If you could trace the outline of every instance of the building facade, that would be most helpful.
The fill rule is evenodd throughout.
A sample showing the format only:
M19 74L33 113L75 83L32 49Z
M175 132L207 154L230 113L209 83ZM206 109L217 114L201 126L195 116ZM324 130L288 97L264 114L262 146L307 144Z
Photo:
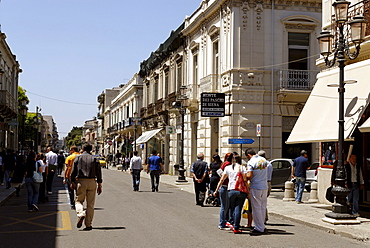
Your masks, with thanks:
M147 143L148 150L155 149L163 153L167 171L174 173L173 165L181 163L182 147L185 167L189 170L191 164L196 158L197 153L204 152L206 159L210 163L212 154L218 154L222 157L229 152L243 153L247 147L266 150L269 158L289 157L294 158L302 148L312 153L318 149L316 144L297 144L289 145L285 143L314 85L318 71L315 64L319 51L316 38L321 30L321 1L280 1L204 0L198 9L175 31L171 35L150 57L141 64L140 74L144 80L144 95L142 112L143 124L143 133L155 130L160 130ZM225 117L202 117L201 108L201 93L225 93ZM180 113L173 103L183 99L182 86L186 86L186 95L187 99L184 126ZM255 143L246 145L230 144L229 139L254 139ZM257 124L261 124L261 137L257 140L256 131ZM164 127L175 127L175 132L169 133ZM182 125L184 129L184 148L182 144Z
M6 35L0 32L0 151L7 149L18 150L18 119L17 121L18 113L18 85L19 75L22 71L16 57L12 52L6 41Z

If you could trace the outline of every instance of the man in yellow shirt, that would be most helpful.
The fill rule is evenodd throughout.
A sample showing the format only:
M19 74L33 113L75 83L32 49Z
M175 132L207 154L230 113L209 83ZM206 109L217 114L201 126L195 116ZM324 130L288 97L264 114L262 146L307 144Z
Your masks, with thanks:
M69 193L70 203L71 209L75 209L75 202L74 189L71 188L71 175L73 167L75 157L81 153L78 152L78 148L76 146L72 146L71 145L70 150L71 155L68 156L65 161L66 167L65 171L64 176L63 184L67 184L68 191Z

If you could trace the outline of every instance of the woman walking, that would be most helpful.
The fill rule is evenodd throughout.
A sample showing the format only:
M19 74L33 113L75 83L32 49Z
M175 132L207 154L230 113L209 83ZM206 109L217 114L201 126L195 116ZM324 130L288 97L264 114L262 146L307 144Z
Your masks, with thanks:
M222 162L219 155L216 154L212 156L212 161L210 164L210 192L209 192L212 196L214 192L220 179L220 175L218 175L217 171L221 168ZM217 205L219 205L220 199L219 201L219 197L217 197L218 201L217 200Z
M25 182L28 194L28 210L29 212L38 211L39 209L37 204L38 202L40 183L38 183L34 182L33 177L34 171L36 171L36 167L37 167L37 171L40 172L42 171L40 163L36 163L36 155L34 152L30 152L27 158L26 165L26 175Z

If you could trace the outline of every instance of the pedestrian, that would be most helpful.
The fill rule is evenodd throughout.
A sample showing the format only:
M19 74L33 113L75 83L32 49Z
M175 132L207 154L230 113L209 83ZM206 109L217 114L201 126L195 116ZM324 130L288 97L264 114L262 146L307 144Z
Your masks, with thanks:
M37 171L41 173L42 169L40 163L36 162L36 155L34 152L30 152L27 157L26 163L26 167L25 184L27 189L28 197L28 212L30 212L39 211L38 202L40 183L35 182L33 178L34 171Z
M0 185L3 186L4 184L4 174L5 176L4 169L3 159L5 155L5 154L2 150L0 153Z
M52 186L54 178L55 172L57 171L58 161L58 156L57 154L53 152L51 147L49 147L47 148L46 159L46 163L48 167L47 179L46 184L47 194L50 195L52 194Z
M130 159L128 155L124 158L124 166L122 166L122 172L123 170L127 171L127 167L128 169L130 165Z
M236 234L242 233L240 226L241 216L244 203L248 193L236 190L236 182L238 173L241 172L243 176L243 179L246 185L247 179L247 171L245 167L241 163L241 157L238 155L234 155L232 160L232 164L226 167L218 184L216 190L216 194L224 181L227 177L229 179L228 186L228 193L229 201L231 209L231 212L233 216L233 224L232 229L235 235Z
M208 167L207 162L204 161L204 154L200 152L197 156L198 159L192 164L191 169L190 171L193 179L196 199L196 205L203 207L204 205L205 196L207 187L206 182L207 184L207 179L209 178L208 173Z
M157 157L157 151L155 150L152 151L152 156L148 158L147 163L147 173L150 173L151 182L151 186L152 192L158 191L160 175L162 173L160 172L165 173L164 170L162 160L158 155Z
M267 177L268 188L267 197L270 195L272 186L271 185L271 180L272 176L273 168L271 164L266 158L266 152L263 150L261 150L257 152L258 156L260 156L265 158L267 163L268 163L267 168L268 172ZM268 211L266 207L265 224L266 224L268 220Z
M253 149L250 148L245 151L245 155L249 158L247 165L247 176L250 181L250 197L252 209L253 221L255 225L254 229L251 231L251 235L259 235L265 232L265 219L267 203L268 182L267 184L269 170L268 169L268 164L265 158L257 155Z
M95 193L96 191L99 196L102 192L102 177L101 168L99 162L95 156L91 155L92 145L88 144L83 144L83 153L78 156L76 156L74 160L72 174L71 173L72 188L76 190L76 195L75 206L78 219L77 228L80 228L85 220L85 225L86 227L82 230L88 231L92 230L92 223L94 215ZM85 212L83 204L86 198L86 210Z
M58 176L60 176L63 170L63 169L65 162L65 158L63 150L61 150L61 152L60 150L57 158L57 162L58 166L57 171Z
M229 179L225 178L221 184L218 195L215 191L214 196L215 196L219 195L221 207L220 205L220 220L218 226L219 230L230 230L233 221L231 217L230 218L229 203L228 192L227 188L228 188ZM217 173L222 176L223 171L224 171L227 166L231 165L232 160L233 156L233 153L227 153L224 158L224 161L221 166Z
M352 210L351 214L356 215L354 216L359 217L359 208L358 204L360 192L364 187L364 181L361 166L356 162L357 156L352 154L349 158L349 163L345 165L346 171L346 187L350 189L350 193L347 197L347 201L351 206L351 210Z
M216 154L212 156L212 161L210 164L210 171L209 169L210 175L210 182L209 186L210 190L209 194L213 195L218 183L220 179L220 175L216 172L221 168L222 162L219 155L217 154ZM219 197L219 195L217 195L218 204L220 202Z
M135 191L139 191L140 178L140 174L143 168L142 165L142 159L138 156L138 152L136 151L134 151L134 156L131 158L130 163L130 173L132 176L133 186L133 190Z
M15 167L16 163L16 158L12 150L8 148L5 156L3 159L3 163L5 178L6 189L9 189L11 186L10 182L11 174Z
M71 175L73 167L73 165L75 157L79 155L78 148L75 146L71 146L70 149L70 154L66 159L65 161L66 167L64 174L63 185L64 183L67 187L68 193L69 194L70 206L71 209L75 209L75 197L74 190L71 186L72 184L71 179Z
M16 159L16 164L14 168L13 173L11 180L11 187L15 188L16 190L16 196L20 196L20 191L22 183L24 178L25 172L25 156L23 155L18 155Z
M121 158L121 154L118 150L117 153L115 155L116 162L115 162L114 166L117 166L120 162Z
M296 203L298 204L303 203L302 198L306 180L306 174L307 168L308 170L310 166L307 157L308 157L307 152L308 151L302 150L300 154L301 154L301 156L295 159L293 163L291 171L291 175L292 179L295 179L295 183L297 188L296 199Z
M40 183L39 189L38 202L41 203L45 203L47 200L48 202L48 197L46 195L46 184L48 172L48 167L45 160L45 156L43 153L39 153L36 157L37 162L41 167L41 171L43 179L43 182Z

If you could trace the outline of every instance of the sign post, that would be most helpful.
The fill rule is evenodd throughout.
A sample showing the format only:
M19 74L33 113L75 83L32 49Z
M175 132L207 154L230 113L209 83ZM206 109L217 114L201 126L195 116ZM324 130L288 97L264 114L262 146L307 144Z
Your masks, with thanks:
M260 152L260 145L261 131L261 124L257 124L256 127L256 135L258 138L258 149Z
M254 143L254 139L229 139L228 142L230 144L240 144L240 155L242 158L242 144L252 144Z

